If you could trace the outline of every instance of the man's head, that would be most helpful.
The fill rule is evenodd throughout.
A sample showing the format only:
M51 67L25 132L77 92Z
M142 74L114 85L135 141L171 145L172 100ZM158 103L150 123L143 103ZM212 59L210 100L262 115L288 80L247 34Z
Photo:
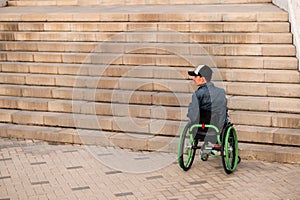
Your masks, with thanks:
M198 86L202 85L207 82L209 82L211 81L213 70L212 72L211 68L206 65L198 65L200 66L196 67L194 71L190 71L187 73L191 76L193 76L193 79L196 85Z

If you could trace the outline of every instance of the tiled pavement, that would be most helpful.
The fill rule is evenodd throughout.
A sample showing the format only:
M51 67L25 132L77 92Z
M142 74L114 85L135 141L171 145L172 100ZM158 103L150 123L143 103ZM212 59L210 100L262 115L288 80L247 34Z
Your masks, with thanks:
M39 141L7 139L0 139L0 199L83 199L204 199L300 199L300 165L272 163L257 161L242 160L236 172L230 175L226 175L223 170L220 159L211 158L205 163L198 158L189 171L185 172L178 167L175 154L166 154L155 152L133 152L119 149L55 144L50 144Z

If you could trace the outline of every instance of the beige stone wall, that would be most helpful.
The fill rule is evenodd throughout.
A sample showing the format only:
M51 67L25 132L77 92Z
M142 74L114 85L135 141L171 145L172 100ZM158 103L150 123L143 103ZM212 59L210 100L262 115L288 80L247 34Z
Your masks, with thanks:
M289 12L289 20L291 24L291 30L294 36L294 43L296 47L297 53L297 58L299 59L298 64L298 68L300 72L300 27L300 0L272 0L273 3L283 9Z

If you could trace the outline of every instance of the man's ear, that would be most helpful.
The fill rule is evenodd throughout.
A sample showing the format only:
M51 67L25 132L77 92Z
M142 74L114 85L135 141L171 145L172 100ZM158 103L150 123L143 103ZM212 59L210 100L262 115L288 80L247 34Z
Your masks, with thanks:
M205 77L201 77L206 84L207 81Z

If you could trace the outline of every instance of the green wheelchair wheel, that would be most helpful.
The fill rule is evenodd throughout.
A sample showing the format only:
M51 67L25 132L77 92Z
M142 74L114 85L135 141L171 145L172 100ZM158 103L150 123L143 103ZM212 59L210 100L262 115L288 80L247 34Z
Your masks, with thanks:
M233 126L231 125L230 125L226 127L223 136L222 134L222 139L221 154L223 167L226 173L229 174L230 174L235 171L238 163L239 163L240 159L238 153L238 140L236 132Z
M178 147L178 162L180 167L185 171L189 170L192 165L193 162L195 157L197 144L198 140L194 140L193 135L189 133L189 128L188 123L182 130L181 134L180 135L180 139Z

